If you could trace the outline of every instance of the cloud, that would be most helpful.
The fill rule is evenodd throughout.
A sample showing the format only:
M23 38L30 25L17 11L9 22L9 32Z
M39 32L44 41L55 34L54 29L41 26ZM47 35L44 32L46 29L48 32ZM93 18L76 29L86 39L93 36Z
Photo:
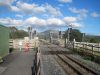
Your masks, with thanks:
M3 14L8 11L12 9L11 8L10 5L3 3L0 2L0 13L4 13Z
M0 3L0 7L4 9L2 10L0 10L2 12L16 11L16 12L21 10L15 6L11 6L13 5L11 4L17 0L1 0ZM5 11L4 10L5 8Z
M38 26L57 26L65 24L64 23L62 20L55 18L44 19L40 19L36 17L31 17L25 20L25 22L26 24Z
M58 8L54 8L54 7L48 4L39 5L34 3L32 4L25 3L21 2L17 2L17 7L22 11L26 13L30 13L28 14L32 13L30 14L35 13L41 13L39 14L43 13L41 14L45 13L52 14L50 15L57 16L62 16L62 14Z
M0 6L2 6L6 8L7 10L8 8L10 9L6 11L22 12L27 13L27 14L40 13L45 12L45 8L46 7L40 6L34 3L32 4L21 2L20 1L16 2L16 5L13 5L11 4L17 0L1 0L0 2Z
M11 10L15 12L20 12L21 11L18 7L14 6L11 6Z
M52 6L48 4L46 4L45 7L48 13L52 14L50 15L58 16L62 16L62 14L59 9L55 8Z
M39 5L34 3L32 4L22 2L18 1L16 5L17 6L12 6L12 11L17 11L15 12L19 11L29 14L35 14L33 13L37 14L41 14L42 12L42 14L45 13L52 14L50 15L57 16L62 16L62 14L58 8L54 8L54 7L48 4Z
M17 14L16 13L16 17L19 18L23 18L23 15Z
M22 20L18 20L9 18L0 18L0 23L1 23L8 26L21 26L23 22Z
M33 10L31 10L35 7L33 6L35 5L26 3L21 2L17 2L16 6L23 12L28 13L33 13Z
M0 3L4 4L8 4L9 5L13 3L13 2L17 0L0 0Z
M82 25L81 24L77 22L77 18L75 17L64 17L63 19L55 18L42 19L35 17L31 17L27 19L24 21L25 24L30 25L37 27L41 27L39 26L45 27L43 26L50 27L57 27L66 26L76 28L82 27Z
M81 23L80 25L77 21L77 18L75 17L65 17L61 19L59 18L54 18L42 19L34 16L32 17L27 18L24 20L20 20L22 19L16 20L18 19L5 18L1 18L0 21L1 23L7 26L21 26L25 27L26 25L26 27L30 26L38 28L45 27L59 27L66 26L76 28L81 27ZM15 15L18 16L22 16L20 15Z
M45 14L45 13L48 13L48 15L51 15L51 16L62 16L62 13L61 13L59 8L55 8L55 7L53 7L52 5L49 4L42 4L42 5L39 5L40 4L32 3L31 5L30 3L25 3L26 2L16 1L16 0L4 0L4 1L3 0L0 2L0 6L3 6L8 9L6 10L7 12L12 11L12 12L24 13L28 15L33 15L33 14ZM12 5L13 2L15 2L15 5ZM4 10L0 10L5 12ZM5 1L5 2L4 1ZM7 2L6 1L7 1ZM16 2L15 1L16 1Z
M46 12L45 8L41 6L39 7L37 7L33 9L35 13L41 13Z
M71 0L58 0L59 2L64 3L71 3L73 1Z
M84 9L77 9L73 7L70 7L69 10L73 13L77 14L81 17L86 17L88 12L88 10Z
M60 26L64 25L64 23L61 19L55 18L50 18L45 21L47 21L47 25Z
M32 4L22 2L18 1L20 2L17 2L17 6L21 11L25 13L30 13L28 14L32 13L30 14L35 13L42 13L46 12L45 7L41 6L39 6L39 5L34 3Z
M70 23L78 21L77 20L77 18L75 17L64 17L64 19L63 19L65 23L69 24Z
M82 27L82 25L78 23L74 22L76 23L72 23L67 26L74 28L78 28Z
M45 26L46 25L46 21L44 19L40 19L36 17L31 17L29 18L24 21L25 23L26 24L38 26Z
M63 20L66 26L74 28L78 28L82 27L81 23L77 22L80 20L76 17L68 16L66 17L64 17Z
M90 14L92 15L91 16L95 18L98 17L100 17L100 14L99 14L95 12L94 12Z

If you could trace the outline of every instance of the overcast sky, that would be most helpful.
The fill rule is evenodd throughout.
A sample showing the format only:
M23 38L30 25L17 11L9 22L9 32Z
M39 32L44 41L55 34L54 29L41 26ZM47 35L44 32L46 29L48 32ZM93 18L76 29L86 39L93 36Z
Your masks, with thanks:
M20 29L27 29L27 27L31 26L35 29L39 31L42 31L48 29L52 29L65 30L69 27L77 28L81 30L83 32L91 34L95 34L100 35L100 5L100 0L0 0L0 23L6 26L15 26Z

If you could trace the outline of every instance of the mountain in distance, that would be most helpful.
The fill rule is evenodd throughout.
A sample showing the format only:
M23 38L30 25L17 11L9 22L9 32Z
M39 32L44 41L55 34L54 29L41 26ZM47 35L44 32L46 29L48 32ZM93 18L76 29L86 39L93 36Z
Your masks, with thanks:
M89 39L93 39L97 42L100 42L100 35L94 35L86 34L85 37L89 42L91 40Z
M59 36L59 30L47 30L38 34L38 37L44 39L49 39L50 37L50 32L53 39L54 38L58 38ZM64 33L62 30L61 33Z
M38 33L38 37L41 39L50 39L50 34L51 32L52 37L53 38L57 39L59 36L59 30L48 30L44 31L40 33ZM95 35L87 34L86 32L85 37L85 41L91 42L90 41L90 39L94 39L98 42L100 42L100 36L99 35ZM62 35L66 32L65 31L61 31Z

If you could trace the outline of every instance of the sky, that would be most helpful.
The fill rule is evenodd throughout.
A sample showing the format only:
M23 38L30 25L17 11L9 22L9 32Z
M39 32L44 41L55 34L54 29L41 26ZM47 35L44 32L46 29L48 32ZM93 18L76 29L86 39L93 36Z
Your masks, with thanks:
M14 26L18 28L18 29L22 29L27 30L28 27L31 26L33 27L33 29L41 32L42 31L49 29L63 30L63 31L70 27L73 28L79 29L82 33L92 34L96 35L100 35L100 4L99 6L100 0L0 0L0 24L4 25L8 27L10 26Z

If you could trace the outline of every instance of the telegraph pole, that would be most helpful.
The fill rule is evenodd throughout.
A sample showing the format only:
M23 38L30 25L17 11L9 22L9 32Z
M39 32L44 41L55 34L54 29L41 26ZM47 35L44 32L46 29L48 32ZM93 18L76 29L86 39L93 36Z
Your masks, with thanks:
M66 41L66 37L65 40L65 46L66 48L66 43L68 43L69 43L70 39L70 33L72 26L72 24L70 24L69 26L68 24L68 27L67 36L68 34L67 38L67 42Z
M69 42L70 37L69 32L70 34L70 28L68 28L68 37L67 42Z
M52 37L51 32L49 33L50 37L50 44L52 40Z

